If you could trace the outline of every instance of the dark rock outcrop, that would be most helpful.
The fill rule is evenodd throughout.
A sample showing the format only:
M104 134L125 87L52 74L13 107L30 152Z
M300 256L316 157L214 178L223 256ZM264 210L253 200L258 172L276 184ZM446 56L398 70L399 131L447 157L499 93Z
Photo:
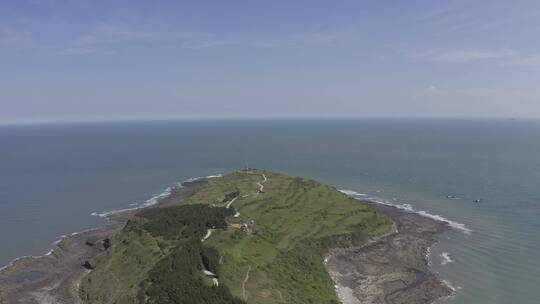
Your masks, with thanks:
M107 251L110 249L111 245L111 240L108 238L107 238L103 240L103 249Z
M229 193L225 195L225 197L222 202L224 202L222 203L228 202L232 200L238 196L240 195L239 191L236 191Z
M89 270L93 270L94 268L88 260L84 262L82 266L85 268Z
M343 304L371 303L376 304L426 304L431 303L437 299L451 294L452 290L437 278L429 269L426 257L429 248L435 241L433 236L448 228L445 224L413 213L405 212L393 207L376 204L370 204L372 208L377 210L393 219L397 231L360 247L337 250L328 258L326 266L331 276L336 283L338 294Z

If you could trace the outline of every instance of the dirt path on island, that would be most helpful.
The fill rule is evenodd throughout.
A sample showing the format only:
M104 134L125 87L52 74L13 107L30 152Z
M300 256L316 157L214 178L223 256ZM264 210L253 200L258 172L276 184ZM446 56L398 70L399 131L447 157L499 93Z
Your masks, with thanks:
M215 229L207 229L207 232L206 235L201 239L202 240L200 241L204 243L212 234L214 230Z
M237 196L227 203L226 208L229 209L232 204L239 198L239 195Z
M257 183L258 187L259 185L259 193L264 193L264 185L263 185L267 180L267 178L265 174L262 174L263 180L264 181L258 182Z
M248 271L247 269L246 275L243 281L242 285L242 289L243 299L247 301L247 296L246 292L245 285L248 281L249 280L249 276L251 269L251 265L248 265Z

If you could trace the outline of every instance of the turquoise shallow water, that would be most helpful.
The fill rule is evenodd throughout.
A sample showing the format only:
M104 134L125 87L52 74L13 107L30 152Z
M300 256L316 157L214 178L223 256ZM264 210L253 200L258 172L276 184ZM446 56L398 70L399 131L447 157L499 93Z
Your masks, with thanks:
M432 269L456 288L456 295L443 303L540 303L540 262L538 258L540 250L540 121L472 120L271 120L265 121L212 121L115 123L68 125L0 126L0 266L19 256L44 254L60 235L93 227L103 221L90 213L125 208L142 203L168 186L191 177L229 172L246 164L296 175L308 176L344 189L354 190L396 204L409 204L415 209L439 215L464 225L471 234L455 228L440 236L430 255ZM444 263L443 252L452 261ZM446 195L455 195L459 199L447 199Z

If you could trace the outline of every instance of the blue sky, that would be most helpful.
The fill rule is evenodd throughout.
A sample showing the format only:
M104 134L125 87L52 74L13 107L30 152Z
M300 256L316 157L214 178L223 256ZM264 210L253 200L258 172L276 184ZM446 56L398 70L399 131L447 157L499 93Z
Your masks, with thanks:
M536 1L182 1L104 1L6 0L0 2L0 122L97 119L233 117L360 116L413 117L421 116L494 117L540 117L540 2Z

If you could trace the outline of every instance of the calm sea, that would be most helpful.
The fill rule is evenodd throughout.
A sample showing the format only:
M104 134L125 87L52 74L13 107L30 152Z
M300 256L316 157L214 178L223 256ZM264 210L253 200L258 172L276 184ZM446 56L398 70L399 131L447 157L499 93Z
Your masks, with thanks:
M170 185L188 178L228 172L246 165L310 177L334 185L339 188L352 190L393 203L438 215L463 225L440 236L440 242L431 249L430 260L433 270L456 289L456 295L444 303L540 303L540 125L540 121L508 120L354 120L195 121L9 126L0 126L0 266L19 256L45 254L60 235L93 227L104 221L90 213L120 209L143 203Z

